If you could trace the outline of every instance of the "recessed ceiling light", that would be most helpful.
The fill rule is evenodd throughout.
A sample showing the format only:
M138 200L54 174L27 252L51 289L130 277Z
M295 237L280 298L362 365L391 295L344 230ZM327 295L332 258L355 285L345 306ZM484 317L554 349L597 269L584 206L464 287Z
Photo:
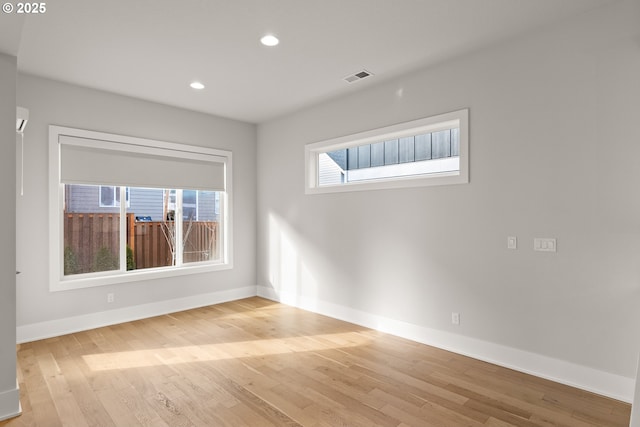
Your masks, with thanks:
M204 84L203 84L199 82L195 81L190 84L190 86L191 88L200 90L205 88Z
M273 35L264 35L260 40L263 45L271 47L279 44L279 39Z

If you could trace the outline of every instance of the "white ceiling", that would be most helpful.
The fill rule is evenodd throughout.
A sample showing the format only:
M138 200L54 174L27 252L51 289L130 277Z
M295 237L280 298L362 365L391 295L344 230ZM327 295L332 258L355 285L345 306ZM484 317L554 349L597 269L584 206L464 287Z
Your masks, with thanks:
M47 2L46 14L28 16L23 23L16 13L0 15L0 51L18 56L18 68L23 72L212 114L258 123L318 102L375 84L403 73L497 43L616 0L174 0L58 0ZM341 79L364 68L372 72L374 76L350 85ZM281 40L280 46L269 48L260 45L259 38L266 33L276 34ZM204 91L195 91L188 86L195 79L207 85Z

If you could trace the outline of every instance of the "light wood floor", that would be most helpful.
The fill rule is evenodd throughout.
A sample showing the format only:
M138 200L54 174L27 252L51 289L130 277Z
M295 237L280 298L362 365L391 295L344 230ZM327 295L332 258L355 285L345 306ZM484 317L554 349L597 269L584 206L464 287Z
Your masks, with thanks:
M291 426L325 427L420 426L577 426L629 426L630 405L413 342L257 298L252 298L25 344L18 351L18 369L23 415L10 421L0 422L0 426L155 426Z

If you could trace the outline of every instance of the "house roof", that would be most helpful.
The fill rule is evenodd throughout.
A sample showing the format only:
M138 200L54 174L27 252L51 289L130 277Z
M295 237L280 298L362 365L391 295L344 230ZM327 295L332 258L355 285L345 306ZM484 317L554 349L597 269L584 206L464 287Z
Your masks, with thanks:
M18 71L248 122L260 123L310 105L372 85L402 74L499 43L616 0L478 0L189 0L113 0L101 2L82 0L58 0L46 3L46 12L36 15L0 14L0 51L18 56ZM268 32L280 37L280 45L271 48L260 45L259 38ZM350 84L342 79L362 70L370 71L372 76ZM207 87L200 91L189 88L189 83L198 80Z

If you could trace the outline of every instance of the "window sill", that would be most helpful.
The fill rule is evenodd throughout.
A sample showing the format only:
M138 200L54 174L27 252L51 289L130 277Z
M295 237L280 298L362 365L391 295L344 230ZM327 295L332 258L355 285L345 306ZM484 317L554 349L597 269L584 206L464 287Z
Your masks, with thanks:
M421 176L414 176L391 178L377 180L355 181L347 183L334 185L327 185L309 188L306 189L305 194L320 194L359 191L406 188L443 185L464 184L469 182L468 177L457 172L442 172Z
M54 292L117 284L128 283L149 280L166 278L219 271L233 269L232 263L218 263L214 264L206 263L194 263L194 265L186 265L179 267L169 267L121 272L93 274L87 274L75 276L71 276L61 279L53 280L50 286L50 291Z

